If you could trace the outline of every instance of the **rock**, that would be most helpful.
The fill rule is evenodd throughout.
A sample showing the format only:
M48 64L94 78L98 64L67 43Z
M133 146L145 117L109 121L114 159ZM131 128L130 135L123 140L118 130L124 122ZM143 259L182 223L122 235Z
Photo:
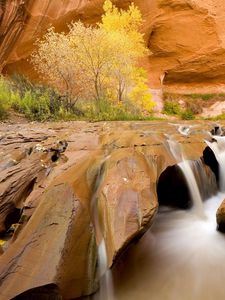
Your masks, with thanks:
M218 185L219 183L219 165L214 153L210 147L208 146L204 149L203 154L203 159L205 164L209 166L215 175ZM215 140L214 142L216 142Z
M186 209L191 207L192 205L191 194L190 196L189 190L187 186L185 178L180 168L176 165L172 166L169 166L164 172L163 171L159 178L157 188L158 200L160 205L163 205L175 207L182 209Z
M224 199L217 211L216 216L217 225L217 229L222 232L225 232L225 199Z
M23 207L23 203L32 191L35 185L48 175L48 174L53 167L53 161L52 157L56 156L50 152L44 153L40 152L38 153L34 153L25 159L22 164L18 164L15 166L9 167L3 170L0 174L0 233L6 231L13 223L17 223L20 217L20 211ZM58 152L57 160L60 155Z
M106 248L108 267L112 266L113 263L132 241L141 237L150 226L157 211L158 205L156 190L156 179L153 172L148 167L148 163L144 155L135 150L130 153L123 149L114 151L106 161L103 166L101 181L96 195L97 217L96 228L98 244L100 244L103 237Z
M177 86L190 90L190 86L193 87L206 89L216 85L224 83L223 79L225 74L225 30L223 25L225 20L224 5L224 0L195 0L191 1L187 0L135 0L134 4L140 8L145 21L143 28L146 42L153 54L143 60L143 64L149 72L149 83L152 88L159 89L164 86L177 92ZM21 72L32 77L36 77L27 59L34 48L33 44L37 38L41 36L51 24L59 31L65 30L68 23L79 19L87 23L93 24L101 19L103 0L64 1L36 0L32 1L24 0L6 0L0 4L1 19L0 24L1 43L0 50L0 64L5 73ZM113 2L119 7L126 8L130 5L130 1L114 0Z
M97 259L97 245L100 250L104 241L109 268L116 263L122 253L134 242L138 240L151 225L158 206L157 187L162 172L180 162L179 148L187 159L196 160L201 156L206 146L204 141L212 138L207 132L213 127L200 122L188 123L189 129L186 135L180 135L179 125L162 121L152 122L103 122L97 123L79 122L57 123L37 123L20 125L0 126L1 143L0 148L2 163L6 154L11 157L14 150L28 149L16 165L5 168L0 171L1 219L2 232L11 225L10 232L13 236L3 234L2 240L4 253L0 257L0 299L6 299L73 299L94 293L97 288L97 270L100 263ZM60 159L53 163L51 157L54 152L64 152L66 143L56 145L56 138L61 141L65 140L69 143L65 153L67 160ZM205 173L211 181L211 169L202 161ZM174 144L176 156L169 146L169 141ZM9 225L5 225L7 217L12 212ZM204 156L211 162L211 152ZM4 205L8 210L6 215ZM20 135L16 134L19 129ZM30 186L30 182L35 184Z
M31 192L39 176L45 172L45 166L41 163L40 159L34 159L26 162L23 166L14 166L3 171L0 175L0 232L6 231L13 223L17 223L20 217L20 211L23 207L23 203Z
M93 229L90 223L89 214L87 210L82 204L74 193L70 186L66 184L61 184L50 188L44 194L38 207L27 225L17 239L0 259L0 284L1 282L0 297L2 300L11 299L19 295L25 294L26 298L21 299L31 299L33 294L37 296L40 292L40 288L46 289L48 295L52 293L57 294L58 299L70 299L89 294L96 290L95 272L96 270L96 247ZM15 285L15 281L21 283Z

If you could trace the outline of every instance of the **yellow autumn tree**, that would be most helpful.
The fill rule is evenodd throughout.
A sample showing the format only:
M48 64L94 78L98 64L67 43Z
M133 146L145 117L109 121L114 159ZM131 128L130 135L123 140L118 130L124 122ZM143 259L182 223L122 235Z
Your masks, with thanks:
M153 109L155 105L154 101L152 100L152 96L149 90L149 88L147 84L147 75L145 70L141 68L135 68L133 75L133 77L134 85L129 94L129 98L138 106L143 109L147 112L152 112Z
M132 4L128 10L120 10L114 6L110 0L106 0L103 7L104 11L101 22L94 26L86 26L80 22L75 22L70 25L68 33L57 33L52 27L43 38L37 42L37 50L32 56L32 61L36 69L44 79L55 87L69 99L69 103L76 104L78 100L94 99L98 108L101 99L108 99L115 102L123 102L126 98L140 103L140 97L145 98L144 102L150 101L150 93L148 98L144 75L140 76L140 67L138 67L139 60L148 53L142 33L140 31L143 21L139 9Z

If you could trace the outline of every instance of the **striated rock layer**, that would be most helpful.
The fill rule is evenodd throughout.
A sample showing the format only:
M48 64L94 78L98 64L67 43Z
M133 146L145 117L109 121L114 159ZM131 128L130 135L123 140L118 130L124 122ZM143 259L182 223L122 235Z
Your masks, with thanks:
M139 7L145 20L143 31L145 33L146 43L153 53L142 62L149 71L149 83L152 88L160 88L162 83L169 87L176 85L183 87L195 86L200 88L214 86L223 88L225 71L225 5L224 0L135 0L133 2ZM68 0L64 1L60 0L8 0L0 2L0 64L5 73L23 72L33 78L36 77L27 59L34 48L34 41L42 35L51 24L59 30L65 30L69 21L81 19L87 23L95 23L101 17L103 0ZM126 8L131 1L114 0L113 2L120 7Z

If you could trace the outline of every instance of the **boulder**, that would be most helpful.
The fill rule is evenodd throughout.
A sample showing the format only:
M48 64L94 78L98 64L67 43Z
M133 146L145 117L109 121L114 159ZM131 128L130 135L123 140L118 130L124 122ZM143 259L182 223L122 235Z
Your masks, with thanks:
M150 226L157 211L158 205L156 190L156 178L153 171L148 167L148 163L144 155L137 151L127 152L127 150L122 149L113 152L104 163L102 168L101 181L97 191L94 205L98 208L96 210L97 215L95 225L97 236L98 244L100 244L103 238L106 247L107 261L108 267L111 267L114 262L118 257L126 248L133 241L141 237Z
M53 299L71 299L93 293L97 287L95 279L96 265L96 246L93 228L90 223L89 213L85 206L83 206L79 199L70 186L66 184L57 184L46 191L43 195L39 205L32 216L27 225L16 240L0 258L0 298L3 300L11 299L23 294L27 297L22 299L31 299L33 294L38 298L41 293L49 295L56 294L58 298Z
M217 229L222 232L225 232L225 199L224 199L217 211L216 216L217 225Z

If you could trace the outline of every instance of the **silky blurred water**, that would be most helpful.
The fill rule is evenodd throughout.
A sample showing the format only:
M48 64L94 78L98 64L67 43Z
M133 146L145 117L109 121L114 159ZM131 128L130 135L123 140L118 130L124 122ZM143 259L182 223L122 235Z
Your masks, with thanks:
M137 244L133 246L130 250L117 265L114 270L115 299L121 300L206 300L225 299L225 290L224 286L225 274L225 236L216 230L216 211L221 202L224 199L225 195L221 193L216 196L204 202L204 207L205 219L200 218L192 211L171 210L168 208L162 207L159 212L152 227Z

